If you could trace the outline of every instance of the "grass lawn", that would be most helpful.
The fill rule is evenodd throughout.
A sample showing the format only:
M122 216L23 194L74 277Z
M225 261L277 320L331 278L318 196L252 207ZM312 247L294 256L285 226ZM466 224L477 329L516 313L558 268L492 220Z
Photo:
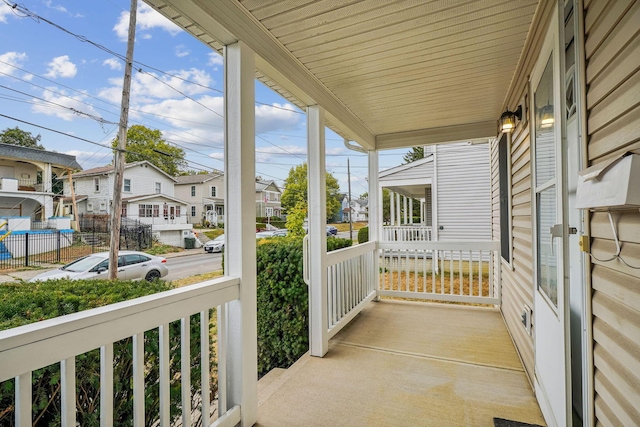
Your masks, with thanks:
M328 224L335 226L338 230L338 232L348 232L350 228L349 227L349 223L335 223L333 224ZM353 230L356 231L362 228L367 226L368 224L364 222L354 222L353 225Z
M210 239L214 239L219 236L223 234L224 234L224 229L213 229L205 231L202 233L207 236Z

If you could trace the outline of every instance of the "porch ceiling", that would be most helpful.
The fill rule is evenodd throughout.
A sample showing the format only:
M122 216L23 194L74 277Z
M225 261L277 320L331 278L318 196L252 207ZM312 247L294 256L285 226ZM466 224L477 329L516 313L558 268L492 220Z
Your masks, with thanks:
M213 48L221 51L223 45L242 40L258 54L258 78L303 109L307 105L320 104L326 109L329 125L340 134L368 148L387 148L495 136L497 119L504 107L504 101L522 51L537 4L536 0L393 1L270 0L146 0L149 4Z

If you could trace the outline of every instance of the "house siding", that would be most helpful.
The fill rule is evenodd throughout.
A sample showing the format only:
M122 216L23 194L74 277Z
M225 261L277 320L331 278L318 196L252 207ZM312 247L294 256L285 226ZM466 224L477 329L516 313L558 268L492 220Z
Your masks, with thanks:
M489 150L488 143L471 145L464 143L438 146L437 151L437 193L438 240L449 241L491 240L491 211L490 200L491 196Z
M585 53L586 57L588 161L591 165L640 147L640 35L638 24L640 20L640 1L611 1L585 2ZM597 425L640 425L640 270L630 268L618 260L605 262L592 259L591 279L593 322L593 345L595 416ZM615 212L613 217L622 246L622 256L631 265L640 266L640 213L636 210ZM590 216L591 248L595 258L606 259L616 252L607 213L595 213Z
M526 117L528 111L523 111L524 119L518 122L512 136L510 148L511 188L511 264L497 260L501 269L502 291L501 312L532 385L534 376L534 345L533 336L526 331L520 317L525 305L533 309L533 254L532 241L533 237L531 196L531 161L529 123L532 117ZM552 12L556 4L551 1L543 2L536 13L524 50L526 54L521 59L513 80L507 99L507 107L512 110L523 102L524 97L528 94L528 80L539 54ZM496 175L491 181L492 213L492 232L494 240L510 237L500 235L499 179ZM498 140L491 145L492 154L493 172L498 173L497 157L498 153Z

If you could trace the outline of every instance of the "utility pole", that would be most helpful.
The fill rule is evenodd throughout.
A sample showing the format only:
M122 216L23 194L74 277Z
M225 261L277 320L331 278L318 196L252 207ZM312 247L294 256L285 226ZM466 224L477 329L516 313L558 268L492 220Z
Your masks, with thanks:
M348 175L348 198L349 220L350 240L353 240L353 227L352 214L351 193L351 188L350 167L350 160L348 157L347 161Z
M111 241L109 259L109 280L116 280L118 275L118 257L120 245L121 212L122 208L122 195L123 177L125 162L125 155L130 91L132 66L135 35L137 4L137 0L131 0L130 15L125 68L122 94L121 111L119 126L118 145L115 152L114 159L114 168L115 172L114 185L114 194L111 215Z

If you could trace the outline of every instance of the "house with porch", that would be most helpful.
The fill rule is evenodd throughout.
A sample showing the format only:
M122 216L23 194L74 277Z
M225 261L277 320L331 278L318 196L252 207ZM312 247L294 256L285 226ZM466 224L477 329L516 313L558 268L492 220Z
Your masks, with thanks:
M175 190L176 197L187 202L187 221L191 224L200 224L207 220L210 224L216 224L224 221L224 202L225 196L224 173L219 171L206 174L201 174L180 176L176 177Z
M281 200L282 191L274 181L256 180L255 189L256 211L256 217L280 217L282 213Z
M490 145L485 141L473 141L428 146L424 147L424 158L405 164L381 171L379 175L380 197L384 197L382 190L388 189L390 213L389 224L383 227L382 239L390 241L406 240L483 241L492 240L491 197L491 158Z
M53 179L54 175L60 176L68 170L78 170L82 169L74 156L39 149L7 144L0 144L0 217L6 225L2 228L11 230L15 229L29 230L33 227L42 228L42 224L53 218L55 209L54 204L55 195L53 189Z
M340 218L342 222L349 222L351 218L355 222L366 222L368 219L368 200L356 198L351 200L351 204L349 204L349 200L347 195L345 195L341 203L341 218Z
M113 426L113 342L133 335L133 354L141 355L145 330L158 329L160 338L159 379L161 424L170 424L168 323L181 318L183 344L189 343L189 317L199 314L207 337L210 309L218 308L217 372L220 379L216 401L209 393L208 342L200 346L203 364L198 414L210 414L217 405L215 426L374 425L495 425L501 419L550 426L640 425L640 213L627 184L638 168L636 153L615 161L640 146L640 1L570 0L520 0L504 2L383 2L188 0L146 0L149 5L224 57L226 198L225 261L223 277L136 300L0 332L0 381L15 381L16 425L30 426L32 371L59 362L63 425L75 425L75 355L101 349L101 422ZM309 233L304 274L309 286L310 352L289 369L259 382L257 376L255 193L255 77L307 112L309 172ZM382 150L481 140L490 146L492 240L488 241L383 242L379 191L379 155ZM369 242L339 251L326 253L325 125L369 155ZM136 357L132 377L136 423L144 424L145 361ZM182 364L182 425L192 425L192 392L188 364ZM484 307L418 302L414 300L474 303ZM394 254L388 261L377 254L387 249ZM608 199L609 192L623 193L619 199ZM415 301L390 301L386 297L409 298ZM433 267L434 258L442 264L438 274ZM459 254L478 253L461 261Z
M151 225L153 234L160 242L174 246L184 247L184 237L192 237L192 225L187 222L187 202L175 197L174 186L177 180L146 160L126 164L124 170L121 217ZM67 213L71 214L110 215L115 174L113 165L109 165L73 173L70 180L64 180L64 193Z

